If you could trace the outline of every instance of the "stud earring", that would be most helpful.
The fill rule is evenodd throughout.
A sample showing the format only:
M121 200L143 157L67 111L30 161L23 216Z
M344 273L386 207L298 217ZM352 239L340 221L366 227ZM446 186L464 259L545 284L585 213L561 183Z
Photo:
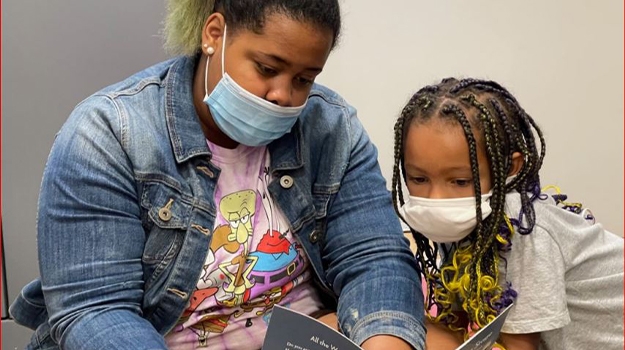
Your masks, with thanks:
M206 50L206 52L209 56L210 55L214 54L215 51L213 47L211 47L207 44L203 44L203 46Z

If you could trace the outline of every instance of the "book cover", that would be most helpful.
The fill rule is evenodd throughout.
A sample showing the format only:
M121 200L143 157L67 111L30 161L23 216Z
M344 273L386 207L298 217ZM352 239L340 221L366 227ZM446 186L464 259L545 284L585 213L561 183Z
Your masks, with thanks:
M345 336L319 321L307 315L283 307L279 305L275 305L273 309L264 343L262 349L265 350L360 350L361 348Z
M362 350L357 344L353 343L350 339L321 322L309 316L275 304L273 308L262 350ZM484 350L491 349L498 337L504 322L512 305L510 305L490 323L476 333L456 350Z

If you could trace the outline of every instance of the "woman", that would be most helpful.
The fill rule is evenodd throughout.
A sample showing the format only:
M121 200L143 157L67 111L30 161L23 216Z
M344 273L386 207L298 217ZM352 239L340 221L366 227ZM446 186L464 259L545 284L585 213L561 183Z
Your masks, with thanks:
M36 331L30 346L36 349L180 349L197 348L252 349L261 347L272 305L279 304L314 316L336 307L340 330L365 349L421 349L424 339L422 296L416 266L393 210L391 200L378 167L376 151L356 117L355 110L333 91L314 83L340 34L340 13L337 0L274 0L170 1L167 25L168 45L184 55L145 70L90 97L78 105L58 135L46 166L39 202L38 237L41 278L28 285L10 310L16 320Z

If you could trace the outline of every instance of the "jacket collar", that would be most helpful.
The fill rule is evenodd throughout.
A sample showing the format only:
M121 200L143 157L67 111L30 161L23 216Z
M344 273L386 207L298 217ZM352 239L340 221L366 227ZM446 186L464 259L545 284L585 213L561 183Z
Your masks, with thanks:
M194 73L197 57L192 57L184 56L174 61L165 79L165 115L170 139L177 163L181 163L195 156L202 155L211 155L205 139L193 101L193 89L192 91Z
M304 165L302 157L302 144L303 140L302 125L302 118L305 118L306 108L302 113L302 117L299 118L289 133L274 141L267 146L271 157L271 167L272 171L279 171L296 169L301 167Z

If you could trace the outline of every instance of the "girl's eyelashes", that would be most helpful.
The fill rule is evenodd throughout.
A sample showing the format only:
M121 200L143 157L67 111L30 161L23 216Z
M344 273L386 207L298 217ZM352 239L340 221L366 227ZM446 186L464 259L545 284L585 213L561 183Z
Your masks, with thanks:
M454 179L450 179L448 183L449 183L453 186L460 187L468 187L473 186L473 179L471 178L456 178ZM410 182L415 184L420 185L426 184L430 182L430 178L423 176L411 176L407 178Z
M428 182L428 180L426 177L420 176L416 176L408 178L410 181L416 184L424 184Z
M465 187L472 186L473 184L473 180L469 178L470 179L456 179L452 180L452 183L457 186L461 187Z

